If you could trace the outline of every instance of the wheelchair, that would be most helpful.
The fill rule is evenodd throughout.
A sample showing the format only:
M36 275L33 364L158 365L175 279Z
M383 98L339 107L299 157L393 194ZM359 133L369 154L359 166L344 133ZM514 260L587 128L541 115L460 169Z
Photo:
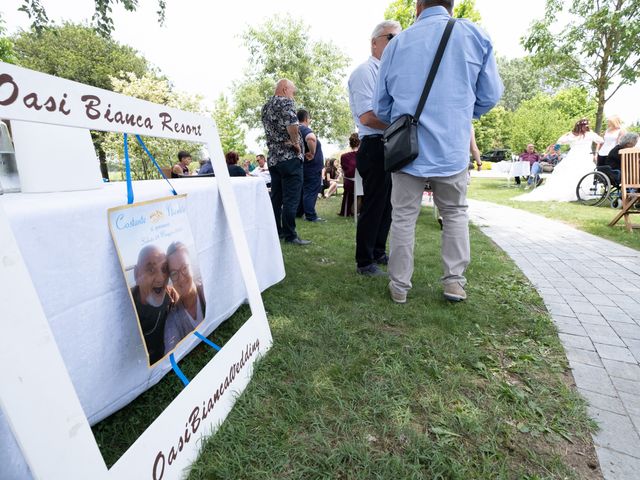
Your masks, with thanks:
M599 206L603 204L608 200L612 208L618 208L622 202L621 198L620 171L611 169L609 166L598 166L595 170L583 176L576 187L576 194L579 203L590 206Z

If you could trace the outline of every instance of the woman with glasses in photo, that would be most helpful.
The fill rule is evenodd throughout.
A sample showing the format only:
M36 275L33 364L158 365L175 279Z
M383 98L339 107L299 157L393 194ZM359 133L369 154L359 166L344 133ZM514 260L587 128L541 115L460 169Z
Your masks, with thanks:
M205 313L205 302L202 283L194 281L189 252L185 245L181 242L174 242L169 247L166 254L169 276L174 289L178 292L179 298L174 307L170 312L167 318L164 335L165 354L173 350L182 339L195 330L204 319Z

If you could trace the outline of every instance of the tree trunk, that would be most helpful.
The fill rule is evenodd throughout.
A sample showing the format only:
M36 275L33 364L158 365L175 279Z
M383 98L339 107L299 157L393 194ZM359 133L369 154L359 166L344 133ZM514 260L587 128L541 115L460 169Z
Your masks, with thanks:
M599 86L597 93L597 110L596 117L595 132L600 135L602 128L604 113L604 106L606 102L605 97L606 92L605 91L604 86Z
M101 173L103 179L109 180L109 175L108 168L106 160L106 154L102 148L98 146L97 151L99 157L99 161Z

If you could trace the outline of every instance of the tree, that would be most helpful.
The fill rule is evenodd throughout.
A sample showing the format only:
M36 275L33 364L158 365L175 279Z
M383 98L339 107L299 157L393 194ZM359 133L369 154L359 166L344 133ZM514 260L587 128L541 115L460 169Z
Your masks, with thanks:
M501 148L508 146L510 138L510 119L513 114L502 106L497 106L479 119L474 121L475 136L477 145L481 152L484 152L492 149Z
M11 39L4 36L5 31L4 22L0 14L0 61L8 63L15 63L15 56L14 52L13 43Z
M216 102L212 115L216 123L222 146L224 152L235 151L241 156L245 155L247 150L245 140L246 132L242 127L238 115L234 112L225 96L221 94Z
M530 58L526 57L522 58L508 59L505 57L498 57L497 62L501 78L504 85L504 92L500 104L510 111L515 111L522 102L532 98L537 94L543 91L544 81L545 76L542 69L535 66Z
M93 19L95 29L102 37L109 37L114 28L114 24L111 16L112 10L112 6L116 4L121 4L126 10L131 12L136 10L138 6L138 0L95 0L95 12ZM41 5L40 0L23 0L23 4L18 10L27 14L32 21L32 27L35 32L39 34L51 26L45 8ZM157 12L160 24L163 24L165 19L166 0L158 0L158 10Z
M14 47L16 63L21 66L49 74L108 90L113 90L112 79L126 72L133 73L138 76L143 76L148 69L147 61L132 48L99 36L93 29L75 24L67 23L60 26L44 30L39 34L34 31L21 31L14 38ZM103 177L108 179L108 173L105 154L102 148L103 133L94 132L92 135L99 159Z
M535 21L521 42L526 50L534 54L534 60L538 66L553 66L557 81L571 81L584 86L595 92L597 103L595 128L598 133L602 128L604 107L607 101L624 85L633 84L640 75L640 0L573 0L569 3L558 0L547 0L545 17L541 20ZM561 25L555 24L558 18L564 19ZM563 22L568 15L568 23Z
M399 21L403 29L408 28L414 22L416 7L416 0L394 0L387 8L384 15L385 19ZM481 16L475 5L475 0L460 0L454 7L453 16L456 18L465 18L477 23L481 22Z
M140 77L133 73L126 74L125 78L112 78L113 91L129 96L183 110L201 113L201 98L173 91L168 79L158 77L149 72ZM189 142L153 137L144 137L143 140L150 152L161 166L169 167L177 162L177 153L181 150L189 151L195 161L200 158L199 145ZM136 179L160 178L160 176L155 167L142 149L132 136L129 142L129 152L132 170L132 176ZM120 161L123 157L123 135L115 133L106 133L103 148L112 163L124 168Z
M528 143L533 143L538 151L542 151L550 144L555 143L560 136L571 130L578 119L585 117L593 121L597 110L597 104L585 88L573 88L563 90L554 95L540 93L531 99L523 101L519 107L510 118L510 146L515 151L523 151Z
M288 78L294 82L297 87L296 105L310 112L316 134L327 141L345 143L349 133L353 131L353 124L349 110L347 94L343 82L349 60L337 47L330 43L310 40L308 32L309 27L300 21L282 17L274 17L257 27L249 27L242 36L245 47L249 50L250 65L245 74L245 79L235 84L233 90L238 114L250 128L262 128L260 112L263 105L274 92L275 85L280 78Z
M481 16L478 10L476 9L475 0L460 0L454 7L453 16L456 18L465 18L470 20L475 23L481 23Z
M395 20L399 22L404 30L413 24L415 18L416 4L416 0L395 0L385 9L384 18L387 20Z

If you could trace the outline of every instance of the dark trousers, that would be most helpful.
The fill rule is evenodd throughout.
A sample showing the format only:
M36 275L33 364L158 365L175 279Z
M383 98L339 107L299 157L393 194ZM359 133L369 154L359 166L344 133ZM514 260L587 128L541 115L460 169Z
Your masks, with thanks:
M279 235L289 242L297 237L295 219L301 193L303 176L302 169L302 163L300 159L290 159L269 167L271 175L271 200L277 227Z
M356 162L358 171L362 177L364 193L361 210L358 220L356 238L356 259L358 267L364 267L373 263L375 259L379 258L385 254L387 239L391 223L391 177L384 169L384 155L382 137L364 137L357 153Z
M303 168L303 179L301 200L298 210L298 216L300 217L304 213L306 220L313 221L318 217L316 210L316 206L317 196L320 191L322 183L321 171Z

